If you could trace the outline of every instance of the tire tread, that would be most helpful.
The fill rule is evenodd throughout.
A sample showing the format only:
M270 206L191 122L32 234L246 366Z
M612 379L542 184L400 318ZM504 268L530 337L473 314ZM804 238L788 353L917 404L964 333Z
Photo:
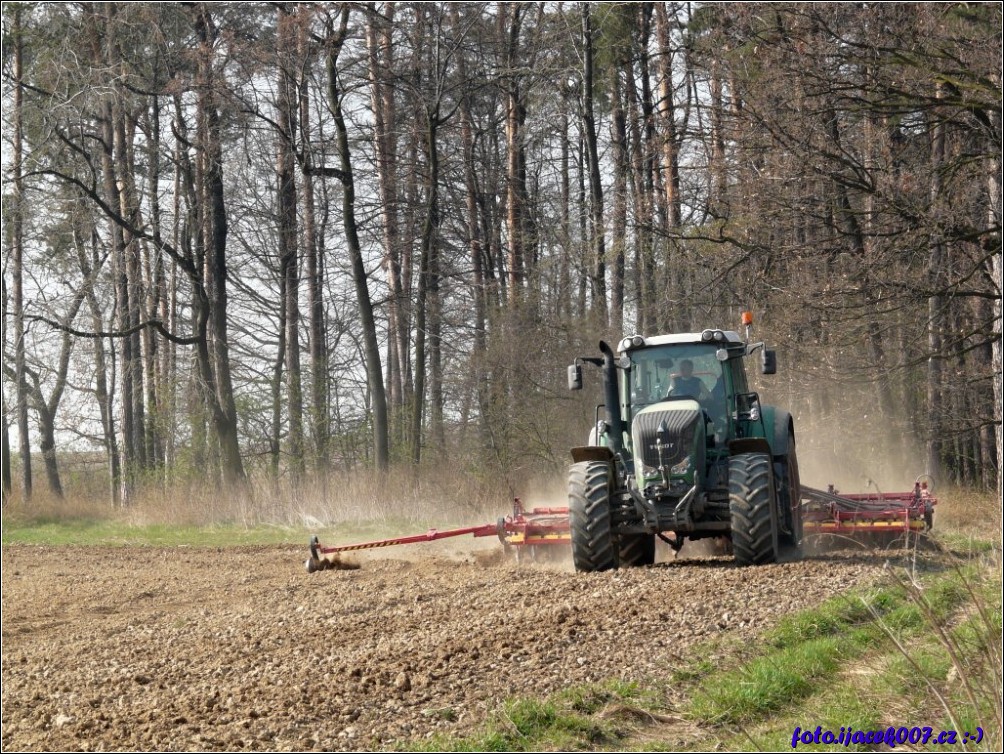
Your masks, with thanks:
M568 486L573 562L577 571L584 572L602 571L617 568L618 562L611 529L610 504L610 467L606 462L587 461L570 466Z

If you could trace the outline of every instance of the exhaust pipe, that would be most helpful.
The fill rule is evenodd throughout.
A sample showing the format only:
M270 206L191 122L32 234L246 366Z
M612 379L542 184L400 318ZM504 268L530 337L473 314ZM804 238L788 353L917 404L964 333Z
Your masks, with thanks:
M616 457L623 457L623 422L620 407L620 402L618 390L617 369L614 353L611 348L605 341L601 341L599 347L604 359L603 366L605 404L609 433L609 448Z

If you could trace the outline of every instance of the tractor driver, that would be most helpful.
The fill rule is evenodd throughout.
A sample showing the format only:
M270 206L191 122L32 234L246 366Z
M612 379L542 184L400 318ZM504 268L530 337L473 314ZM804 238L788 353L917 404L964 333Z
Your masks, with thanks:
M689 359L683 359L680 363L680 374L674 377L669 396L688 396L696 399L704 405L712 401L712 395L703 381L693 374L694 368L693 361Z

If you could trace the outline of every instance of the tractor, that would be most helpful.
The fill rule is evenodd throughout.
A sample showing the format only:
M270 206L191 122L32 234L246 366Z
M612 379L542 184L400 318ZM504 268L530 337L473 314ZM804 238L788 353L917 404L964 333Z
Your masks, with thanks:
M750 342L751 314L743 312L744 337L731 330L707 329L697 333L624 337L615 352L606 342L599 343L600 357L578 357L568 368L568 389L582 390L584 363L601 368L605 402L596 408L596 422L586 446L573 448L568 478L569 519L573 561L577 571L589 572L653 564L657 536L678 551L686 539L720 538L729 543L737 564L750 565L776 562L784 546L798 549L803 534L794 424L788 411L762 404L757 393L749 390L745 360L758 352L762 374L776 374L776 354L761 342Z

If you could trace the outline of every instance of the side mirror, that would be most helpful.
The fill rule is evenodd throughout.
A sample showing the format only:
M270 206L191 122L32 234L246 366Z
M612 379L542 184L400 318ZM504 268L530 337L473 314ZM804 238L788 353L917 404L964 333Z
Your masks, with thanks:
M573 364L568 367L568 390L582 390L582 369L580 364Z
M771 375L775 374L777 369L776 356L776 351L764 349L762 352L761 363L761 372L765 375Z
M741 393L736 395L736 412L735 419L741 421L751 421L755 422L759 421L761 416L759 398L757 393L754 392L750 393Z

